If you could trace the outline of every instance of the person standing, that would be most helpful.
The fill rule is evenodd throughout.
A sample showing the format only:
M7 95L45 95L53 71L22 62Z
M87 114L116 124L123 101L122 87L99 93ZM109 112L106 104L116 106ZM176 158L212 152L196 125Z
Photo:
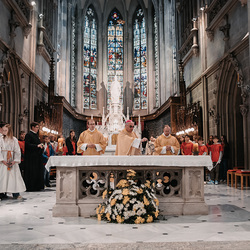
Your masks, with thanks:
M212 159L213 164L213 168L211 171L211 179L208 184L213 184L218 185L219 173L220 163L222 158L223 148L221 144L217 142L219 141L218 136L214 136L213 140L214 144L211 147L210 155Z
M152 136L150 137L150 141L147 142L146 147L145 154L148 155L153 155L155 151L155 148L154 143L156 139Z
M213 137L214 139L213 135L210 135L209 138L209 140L206 145L208 149L208 153L209 155L211 151L211 147L213 144Z
M226 182L227 178L228 164L230 152L229 147L229 143L228 145L227 139L225 135L222 135L221 138L221 144L223 148L223 153L221 162L220 173L220 179L224 182Z
M198 137L198 153L199 151L198 155L208 155L208 149L204 143L203 144L203 139L200 135L200 137ZM207 178L210 178L205 174L207 173L207 169L208 168L204 167L204 184L206 184Z
M20 170L18 165L21 161L21 153L17 138L14 137L12 128L10 124L6 124L2 129L3 137L0 141L0 192L5 193L9 192L12 193L14 199L24 200L20 195L20 192L24 192L26 189L24 182L22 178Z
M48 135L45 135L44 138L44 148L42 156L43 156L44 173L44 184L46 187L50 187L50 173L45 167L45 166L48 161L49 157L55 155L55 151L53 149L52 145L50 143Z
M68 138L66 138L66 142L67 150L68 150L67 155L76 155L76 143L77 143L76 141L75 132L74 130L70 130L70 134Z
M26 185L27 191L39 191L44 189L44 168L42 160L43 146L43 145L40 141L38 132L39 130L39 124L33 121L30 125L31 130L30 131L30 132L26 134L25 139L25 151L24 160L25 164L24 173L24 180Z
M147 138L139 139L133 130L134 128L134 122L131 120L127 120L125 124L125 128L119 133L117 139L116 150L115 155L140 155L141 153L140 148L141 142L146 142L147 140Z
M0 124L0 141L3 137L3 133L2 135L3 129L3 127L7 124L3 121L1 121ZM0 202L1 200L2 199L7 197L5 193L0 193Z
M170 126L166 125L165 126L163 130L163 134L158 137L155 142L155 154L158 155L177 155L179 151L180 147L179 143L176 137L175 137L170 134L171 130Z
M79 139L77 143L77 153L85 155L99 155L104 154L106 147L107 144L105 139L102 133L98 131L95 127L95 121L92 119L91 119L87 121L88 129L81 133Z
M181 145L181 154L184 155L192 155L193 153L193 145L194 145L190 140L190 139L189 135L185 135L185 143L184 141Z
M19 137L18 141L21 152L21 163L19 165L20 171L23 178L24 175L24 161L25 145L25 135L26 135L24 131L20 131L19 136Z

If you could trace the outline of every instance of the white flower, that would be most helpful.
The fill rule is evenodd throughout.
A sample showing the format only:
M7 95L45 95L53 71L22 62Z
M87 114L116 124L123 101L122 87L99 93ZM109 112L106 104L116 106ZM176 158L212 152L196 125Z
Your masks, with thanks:
M136 202L136 198L134 198L130 200L130 203L133 204Z
M114 221L116 218L116 217L113 213L112 218Z
M135 196L137 196L137 193L135 192L130 191L130 195Z
M146 192L149 198L153 198L152 197L148 191L147 189Z
M128 202L125 206L127 209L129 207L129 203Z

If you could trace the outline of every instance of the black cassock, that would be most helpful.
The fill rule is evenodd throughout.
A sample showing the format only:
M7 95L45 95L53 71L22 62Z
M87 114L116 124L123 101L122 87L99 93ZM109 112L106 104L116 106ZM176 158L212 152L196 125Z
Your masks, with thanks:
M37 134L30 131L30 132L26 134L25 139L25 149L24 162L25 166L24 171L24 179L27 191L38 191L42 189L44 189L44 168L42 160L42 157L43 149L42 149L36 146L41 143L39 137L37 132Z

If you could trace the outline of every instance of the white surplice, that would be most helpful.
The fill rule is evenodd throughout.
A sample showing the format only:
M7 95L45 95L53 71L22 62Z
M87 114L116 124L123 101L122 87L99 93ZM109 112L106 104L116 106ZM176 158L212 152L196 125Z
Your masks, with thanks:
M21 153L17 138L13 137L13 139L1 138L0 139L0 193L6 193L4 192L15 193L24 192L26 189L23 179L21 175L18 163L22 162L21 161ZM8 170L7 166L2 163L3 160L7 162L7 156L9 150L11 153L11 161L15 161L16 163Z

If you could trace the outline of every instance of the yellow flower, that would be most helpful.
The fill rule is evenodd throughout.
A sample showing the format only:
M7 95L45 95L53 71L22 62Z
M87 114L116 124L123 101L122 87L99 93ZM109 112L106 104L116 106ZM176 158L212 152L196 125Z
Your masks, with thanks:
M112 199L110 203L111 207L112 206L116 204L116 199Z
M124 218L123 218L119 215L117 215L116 219L118 223L123 223L124 222Z
M130 199L128 196L124 196L123 202L122 202L125 206L126 204Z
M156 218L157 218L159 214L159 210L155 211L157 212L154 212Z
M150 183L150 181L148 180L146 180L145 186L149 188L151 188Z
M128 172L127 176L135 176L136 174L136 172L134 170L130 169L126 171Z
M129 185L127 181L128 180L123 179L121 180L120 180L118 184L117 183L116 187L121 188L123 188L129 186Z
M101 207L101 204L99 204L98 208L96 210L96 214L99 214L99 211Z
M153 217L149 215L148 214L147 223L151 223L153 221Z
M138 216L135 221L135 225L136 224L144 223L145 219L139 216Z
M109 221L111 221L110 214L108 213L107 212L106 217L108 220Z
M159 205L159 200L158 199L154 199L155 202L158 207Z
M143 188L142 190L141 188L137 190L138 195L139 194L143 193Z
M149 205L150 204L148 200L144 195L143 197L144 205Z
M100 214L104 213L105 209L105 206L103 206L100 212Z
M129 195L129 189L123 189L122 194L123 195Z
M102 195L102 197L104 200L107 194L107 190L105 190Z
M152 184L153 188L155 188L155 183Z
M98 221L101 221L101 214L98 214L97 217Z

